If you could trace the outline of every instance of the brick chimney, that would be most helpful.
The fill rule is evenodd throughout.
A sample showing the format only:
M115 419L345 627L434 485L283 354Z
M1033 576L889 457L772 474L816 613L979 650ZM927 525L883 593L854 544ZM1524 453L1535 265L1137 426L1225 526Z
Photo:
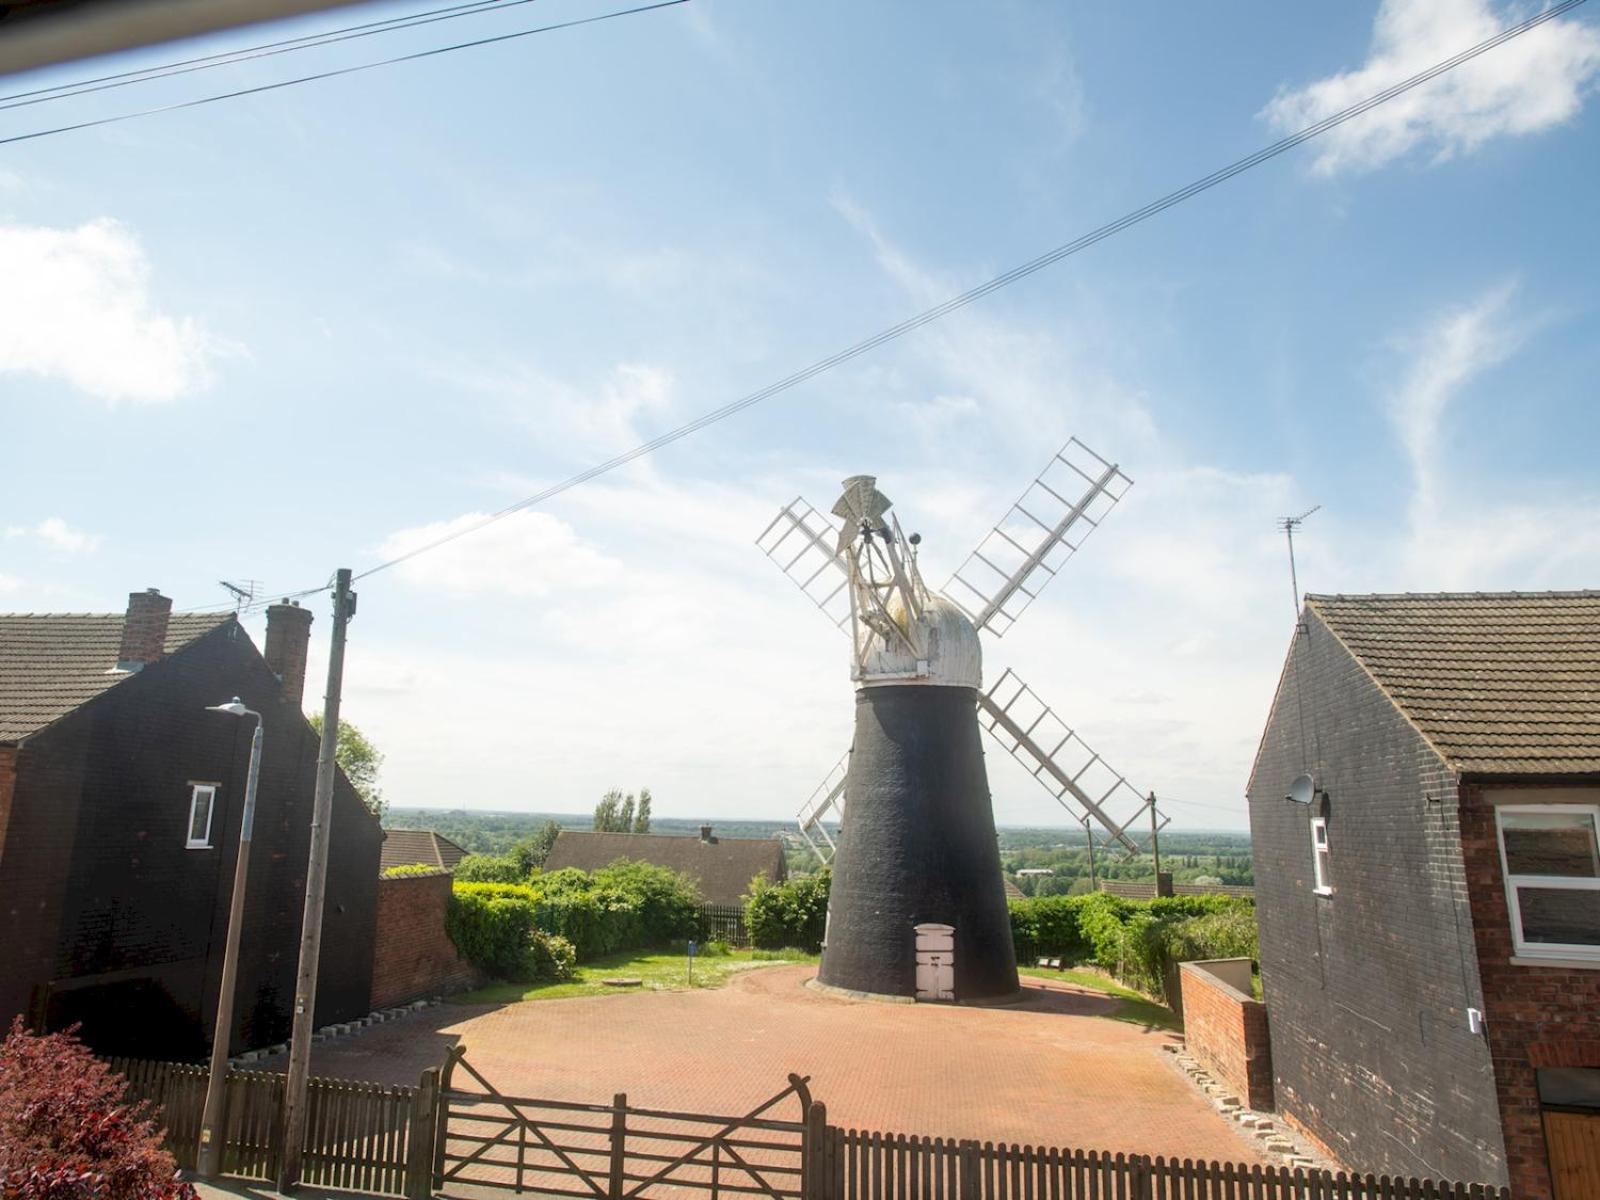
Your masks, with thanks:
M268 608L264 657L268 666L281 680L285 697L294 703L297 708L302 706L308 654L309 631L313 620L312 613L295 602L286 599Z
M158 589L150 588L143 592L130 593L115 670L130 672L138 671L144 666L159 660L163 655L172 605L172 600L161 595Z
M701 842L707 844L713 844L716 840L713 834L713 828L710 823L701 824L699 834Z

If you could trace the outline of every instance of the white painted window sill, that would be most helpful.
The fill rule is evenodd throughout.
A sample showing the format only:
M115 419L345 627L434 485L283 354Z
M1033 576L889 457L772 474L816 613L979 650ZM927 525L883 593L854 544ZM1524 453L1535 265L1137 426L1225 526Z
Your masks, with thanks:
M1512 955L1509 960L1512 965L1536 967L1571 969L1600 970L1600 957L1590 959L1586 958L1554 957L1522 955Z
M1333 888L1324 887L1322 888L1313 888L1312 891L1314 895L1325 897L1331 897L1333 894Z

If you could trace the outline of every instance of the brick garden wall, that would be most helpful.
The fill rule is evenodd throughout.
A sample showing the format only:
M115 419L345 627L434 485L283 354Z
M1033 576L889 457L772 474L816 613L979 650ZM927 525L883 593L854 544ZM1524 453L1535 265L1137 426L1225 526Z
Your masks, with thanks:
M1456 824L1459 789L1455 777L1320 619L1308 612L1308 632L1295 637L1249 787L1262 979L1270 1026L1275 1102L1355 1171L1506 1183L1505 1153L1488 1043L1468 1028L1467 1008L1482 1006L1466 879ZM1310 818L1327 815L1332 895L1314 894ZM1310 807L1285 800L1288 784L1301 771L1310 771L1329 798Z
M1221 1081L1235 1091L1248 1107L1262 1112L1273 1109L1272 1064L1265 1004L1217 975L1209 962L1184 962L1180 967L1185 1045L1190 1053ZM1243 969L1241 982L1248 982L1251 967L1248 959L1222 960Z
M1503 1127L1511 1188L1519 1200L1549 1200L1552 1192L1535 1072L1540 1067L1600 1067L1600 969L1513 963L1512 932L1502 874L1493 802L1552 803L1567 800L1594 803L1600 799L1600 788L1499 790L1470 785L1465 788L1460 818L1489 1043Z
M374 946L371 1007L375 1011L420 999L475 988L487 981L482 972L460 957L446 932L445 921L453 878L444 870L433 874L379 879L376 931Z

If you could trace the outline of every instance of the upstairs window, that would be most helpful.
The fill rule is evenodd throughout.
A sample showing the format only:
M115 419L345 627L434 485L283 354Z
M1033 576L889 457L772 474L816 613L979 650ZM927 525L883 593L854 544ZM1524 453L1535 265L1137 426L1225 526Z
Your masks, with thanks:
M1496 810L1503 867L1515 951L1529 957L1600 959L1600 806L1578 805L1501 806Z
M186 848L211 848L210 831L215 804L217 785L206 783L193 783Z
M1313 817L1310 822L1315 895L1332 895L1331 877L1329 866L1330 852L1327 825L1327 819L1323 817Z

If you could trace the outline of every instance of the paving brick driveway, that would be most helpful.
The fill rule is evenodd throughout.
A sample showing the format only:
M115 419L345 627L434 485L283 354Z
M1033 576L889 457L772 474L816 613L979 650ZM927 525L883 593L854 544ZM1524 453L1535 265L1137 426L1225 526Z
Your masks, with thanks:
M468 1061L504 1094L605 1103L621 1091L637 1106L727 1114L746 1111L782 1088L790 1071L810 1075L812 1093L826 1103L831 1124L866 1129L1239 1161L1260 1161L1253 1144L1197 1094L1159 1050L1168 1033L1106 1018L1118 1001L1056 981L1025 980L1027 1002L998 1009L856 1002L823 995L802 986L815 966L753 969L719 990L625 994L493 1006L448 1004L314 1048L314 1074L413 1085L424 1067L441 1064L448 1047L464 1043ZM260 1066L281 1071L282 1062L269 1059Z

